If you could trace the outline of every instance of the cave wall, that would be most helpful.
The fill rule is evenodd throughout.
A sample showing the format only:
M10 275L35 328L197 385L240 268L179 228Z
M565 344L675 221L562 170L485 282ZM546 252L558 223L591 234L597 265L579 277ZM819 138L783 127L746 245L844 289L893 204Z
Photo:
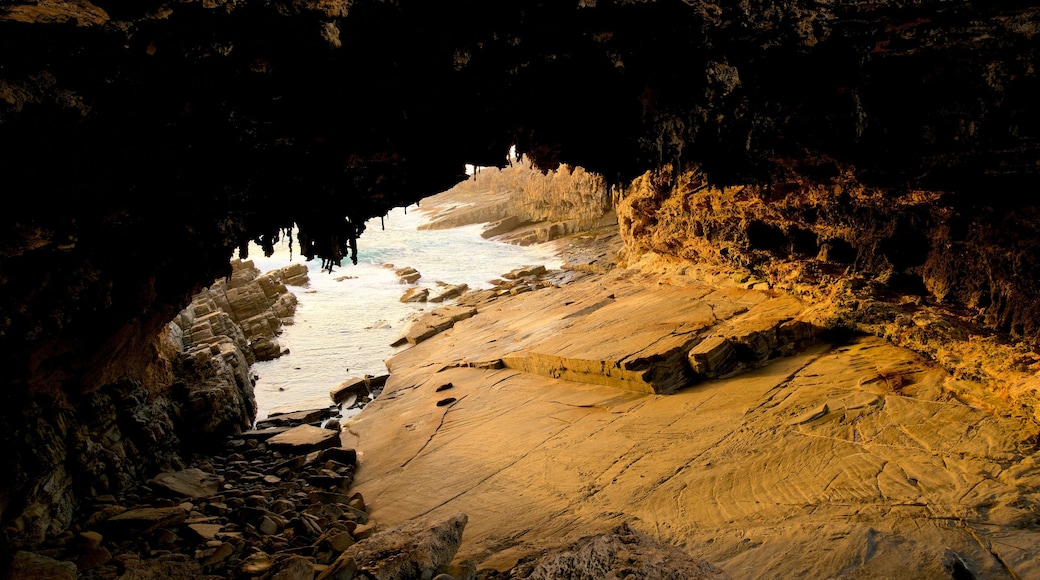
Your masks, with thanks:
M894 191L890 188L865 186L846 165L830 179L808 180L792 171L768 184L716 187L696 166L680 170L666 168L646 174L628 185L619 204L619 224L630 262L649 252L695 262L724 264L767 277L778 287L855 277L891 299L909 299L947 309L980 334L990 332L1035 344L1040 331L1040 294L1023 280L1035 280L1040 273L1040 240L1033 234L1040 226L1040 217L1035 206L1012 207L965 202L958 194L931 190Z
M85 398L132 399L131 392L157 390L157 338L194 292L229 272L229 259L252 239L266 246L279 236L294 235L299 252L337 267L347 261L365 220L464 180L464 164L500 165L511 144L545 169L563 162L602 174L610 183L625 184L648 170L694 165L711 188L744 187L747 200L722 197L703 219L675 189L684 170L673 171L633 223L652 231L662 209L677 220L699 221L702 233L651 234L640 242L684 256L700 241L735 248L731 257L761 264L769 254L812 253L895 286L977 312L981 326L1035 340L1037 328L1035 195L1040 117L1037 109L1040 6L1024 1L887 0L833 3L797 0L717 4L698 0L525 0L496 4L471 0L256 0L118 1L6 0L0 4L0 169L7 206L0 215L0 345L4 463L19 466L0 477L2 525L16 520L42 475L67 466L61 454L30 461L44 431L68 433L93 423ZM69 474L82 482L84 490L96 474Z

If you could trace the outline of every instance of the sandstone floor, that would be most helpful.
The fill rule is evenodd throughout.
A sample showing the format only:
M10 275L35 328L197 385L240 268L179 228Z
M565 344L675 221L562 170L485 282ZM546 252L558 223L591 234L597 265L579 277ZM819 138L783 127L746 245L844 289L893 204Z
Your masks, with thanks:
M470 517L457 558L504 571L522 557L625 523L708 561L735 578L950 578L963 566L979 578L1040 578L1038 426L987 394L984 385L959 380L914 353L867 335L835 341L823 337L787 350L778 344L765 363L702 382L670 373L691 347L711 336L733 336L798 321L804 305L772 292L701 281L647 277L623 269L480 305L478 314L430 339L403 350L387 363L392 374L382 394L344 429L344 443L359 450L354 490L363 493L374 521L388 527L416 517L464 512Z

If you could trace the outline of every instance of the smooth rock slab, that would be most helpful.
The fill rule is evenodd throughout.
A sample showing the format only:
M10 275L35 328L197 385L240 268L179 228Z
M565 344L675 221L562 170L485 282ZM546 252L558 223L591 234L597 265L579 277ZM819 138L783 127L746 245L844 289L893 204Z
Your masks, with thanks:
M339 432L308 425L300 425L268 439L267 444L273 448L301 453L325 449L338 446L340 436Z
M265 419L257 422L257 428L265 428L279 426L290 426L318 422L332 415L331 410L326 408L301 410L270 415Z
M417 344L450 328L458 322L469 318L477 313L477 308L453 305L444 307L423 315L411 324L404 335L392 343L391 346L400 346L406 343Z
M337 404L341 404L352 395L360 396L365 395L369 395L373 390L381 388L385 385L388 375L373 376L367 375L364 377L357 377L351 378L341 383L330 391L330 398Z
M183 522L186 518L187 512L181 507L156 508L151 507L132 509L112 517L105 521L106 527L115 528L125 533L147 533L161 527L166 527Z
M1035 577L1040 563L1034 506L1040 504L1040 458L1036 422L985 394L985 387L955 377L912 352L867 335L831 345L822 342L729 377L693 383L666 396L559 379L514 368L478 369L472 362L523 358L525 351L555 356L562 362L608 360L611 351L637 353L643 369L661 364L652 354L683 337L755 337L772 328L793 343L812 340L813 329L771 293L725 288L637 286L638 279L617 274L497 301L444 334L402 351L386 362L392 374L382 394L355 417L343 443L358 450L359 464L352 489L370 499L371 520L389 526L415 518L465 512L471 519L457 557L503 571L544 548L567 546L625 522L663 544L677 545L737 578L949 578L941 558L947 549L958 553L976 578ZM594 363L568 372L593 376ZM448 394L458 400L450 406L435 406ZM451 382L450 393L437 390Z
M194 523L186 526L202 540L205 541L215 540L217 536L225 527L223 524Z
M219 488L220 480L217 476L205 472L197 468L190 468L176 472L167 472L159 474L152 480L152 484L177 494L192 498L210 496L216 494Z

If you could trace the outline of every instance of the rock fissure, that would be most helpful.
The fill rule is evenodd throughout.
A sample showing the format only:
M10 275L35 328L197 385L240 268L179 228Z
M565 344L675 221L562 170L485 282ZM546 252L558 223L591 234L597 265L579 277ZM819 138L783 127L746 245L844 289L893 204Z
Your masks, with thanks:
M454 408L455 404L466 398L464 394L460 399L454 400L448 404L444 412L441 416L437 426L429 436L426 442L416 452L414 456L401 464L402 469L408 465L412 460L423 452L430 444L444 425L448 415Z

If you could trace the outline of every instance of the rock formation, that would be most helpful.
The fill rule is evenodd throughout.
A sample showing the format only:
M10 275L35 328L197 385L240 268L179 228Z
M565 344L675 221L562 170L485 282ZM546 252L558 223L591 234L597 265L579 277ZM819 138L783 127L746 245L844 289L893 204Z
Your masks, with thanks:
M3 464L17 466L0 477L0 522L8 548L37 542L67 527L79 496L142 480L169 460L175 434L165 396L172 381L166 326L199 290L230 273L230 258L254 240L268 250L279 237L295 234L296 250L332 269L352 257L365 221L464 180L464 165L499 166L511 145L539 168L582 167L625 191L617 210L631 260L708 259L745 269L747 278L799 297L824 288L832 302L847 305L817 320L829 326L866 330L935 357L950 371L985 378L1006 369L1022 375L1033 373L1040 315L1037 202L1029 194L1040 175L1040 117L1037 107L1040 8L1027 2L946 2L938 0L823 3L799 0L718 4L699 0L518 1L497 5L409 0L156 1L132 4L105 1L9 0L0 5L0 163L8 205L0 218L0 342L4 375L0 440ZM1028 380L1004 385L1025 405L1032 405ZM969 338L952 350L942 343L950 335ZM97 445L87 433L106 433L111 444ZM1000 363L978 365L980 348Z
M256 409L249 365L263 355L279 354L275 337L283 320L290 318L295 308L295 298L284 285L306 283L306 268L297 264L263 275L249 262L235 261L230 279L218 281L198 295L160 334L154 362L145 382L127 379L111 388L80 397L74 409L68 409L57 417L45 418L45 407L38 403L16 412L35 414L40 422L56 421L55 427L27 433L32 455L16 448L7 473L14 485L30 485L20 478L38 477L20 508L23 512L4 528L5 539L11 547L33 546L68 526L81 510L81 503L134 488L155 470L178 468L195 449L214 438L251 428Z
M547 242L576 232L587 231L614 221L610 186L601 175L590 173L581 168L564 165L544 173L531 170L532 161L522 157L505 168L484 168L468 180L434 197L425 209L429 221L419 229L435 229L452 228L472 224L485 224L481 236L524 245ZM479 203L468 201L477 198Z
M733 267L647 256L634 264L517 294L489 292L462 298L476 313L392 356L384 392L345 428L345 443L361 456L354 489L369 498L370 518L386 526L465 510L470 519L457 558L474 562L486 578L621 577L819 577L1024 578L1036 574L1038 461L1036 408L1027 397L1010 396L999 381L954 373L888 338L832 323L891 306L882 295L855 303L781 292ZM974 341L950 333L951 323L922 304L887 323L893 333L941 338L952 352ZM961 349L963 366L977 365L1034 394L1040 383L1035 369L1001 370L999 350L973 357Z
M724 580L728 576L702 560L697 560L678 549L668 549L650 541L648 537L626 525L622 525L609 532L581 540L572 546L519 563L514 569L514 577L536 580L548 580L564 578L579 580L634 578L651 578L663 580Z
M290 324L297 305L296 296L287 290L286 285L305 286L308 282L307 266L297 263L264 274L249 261L233 260L231 276L226 280L218 280L207 289L195 295L191 305L176 317L173 322L180 328L184 350L188 351L200 347L214 347L220 336L231 338L243 353L248 363L276 358L282 355L277 339L283 324Z

